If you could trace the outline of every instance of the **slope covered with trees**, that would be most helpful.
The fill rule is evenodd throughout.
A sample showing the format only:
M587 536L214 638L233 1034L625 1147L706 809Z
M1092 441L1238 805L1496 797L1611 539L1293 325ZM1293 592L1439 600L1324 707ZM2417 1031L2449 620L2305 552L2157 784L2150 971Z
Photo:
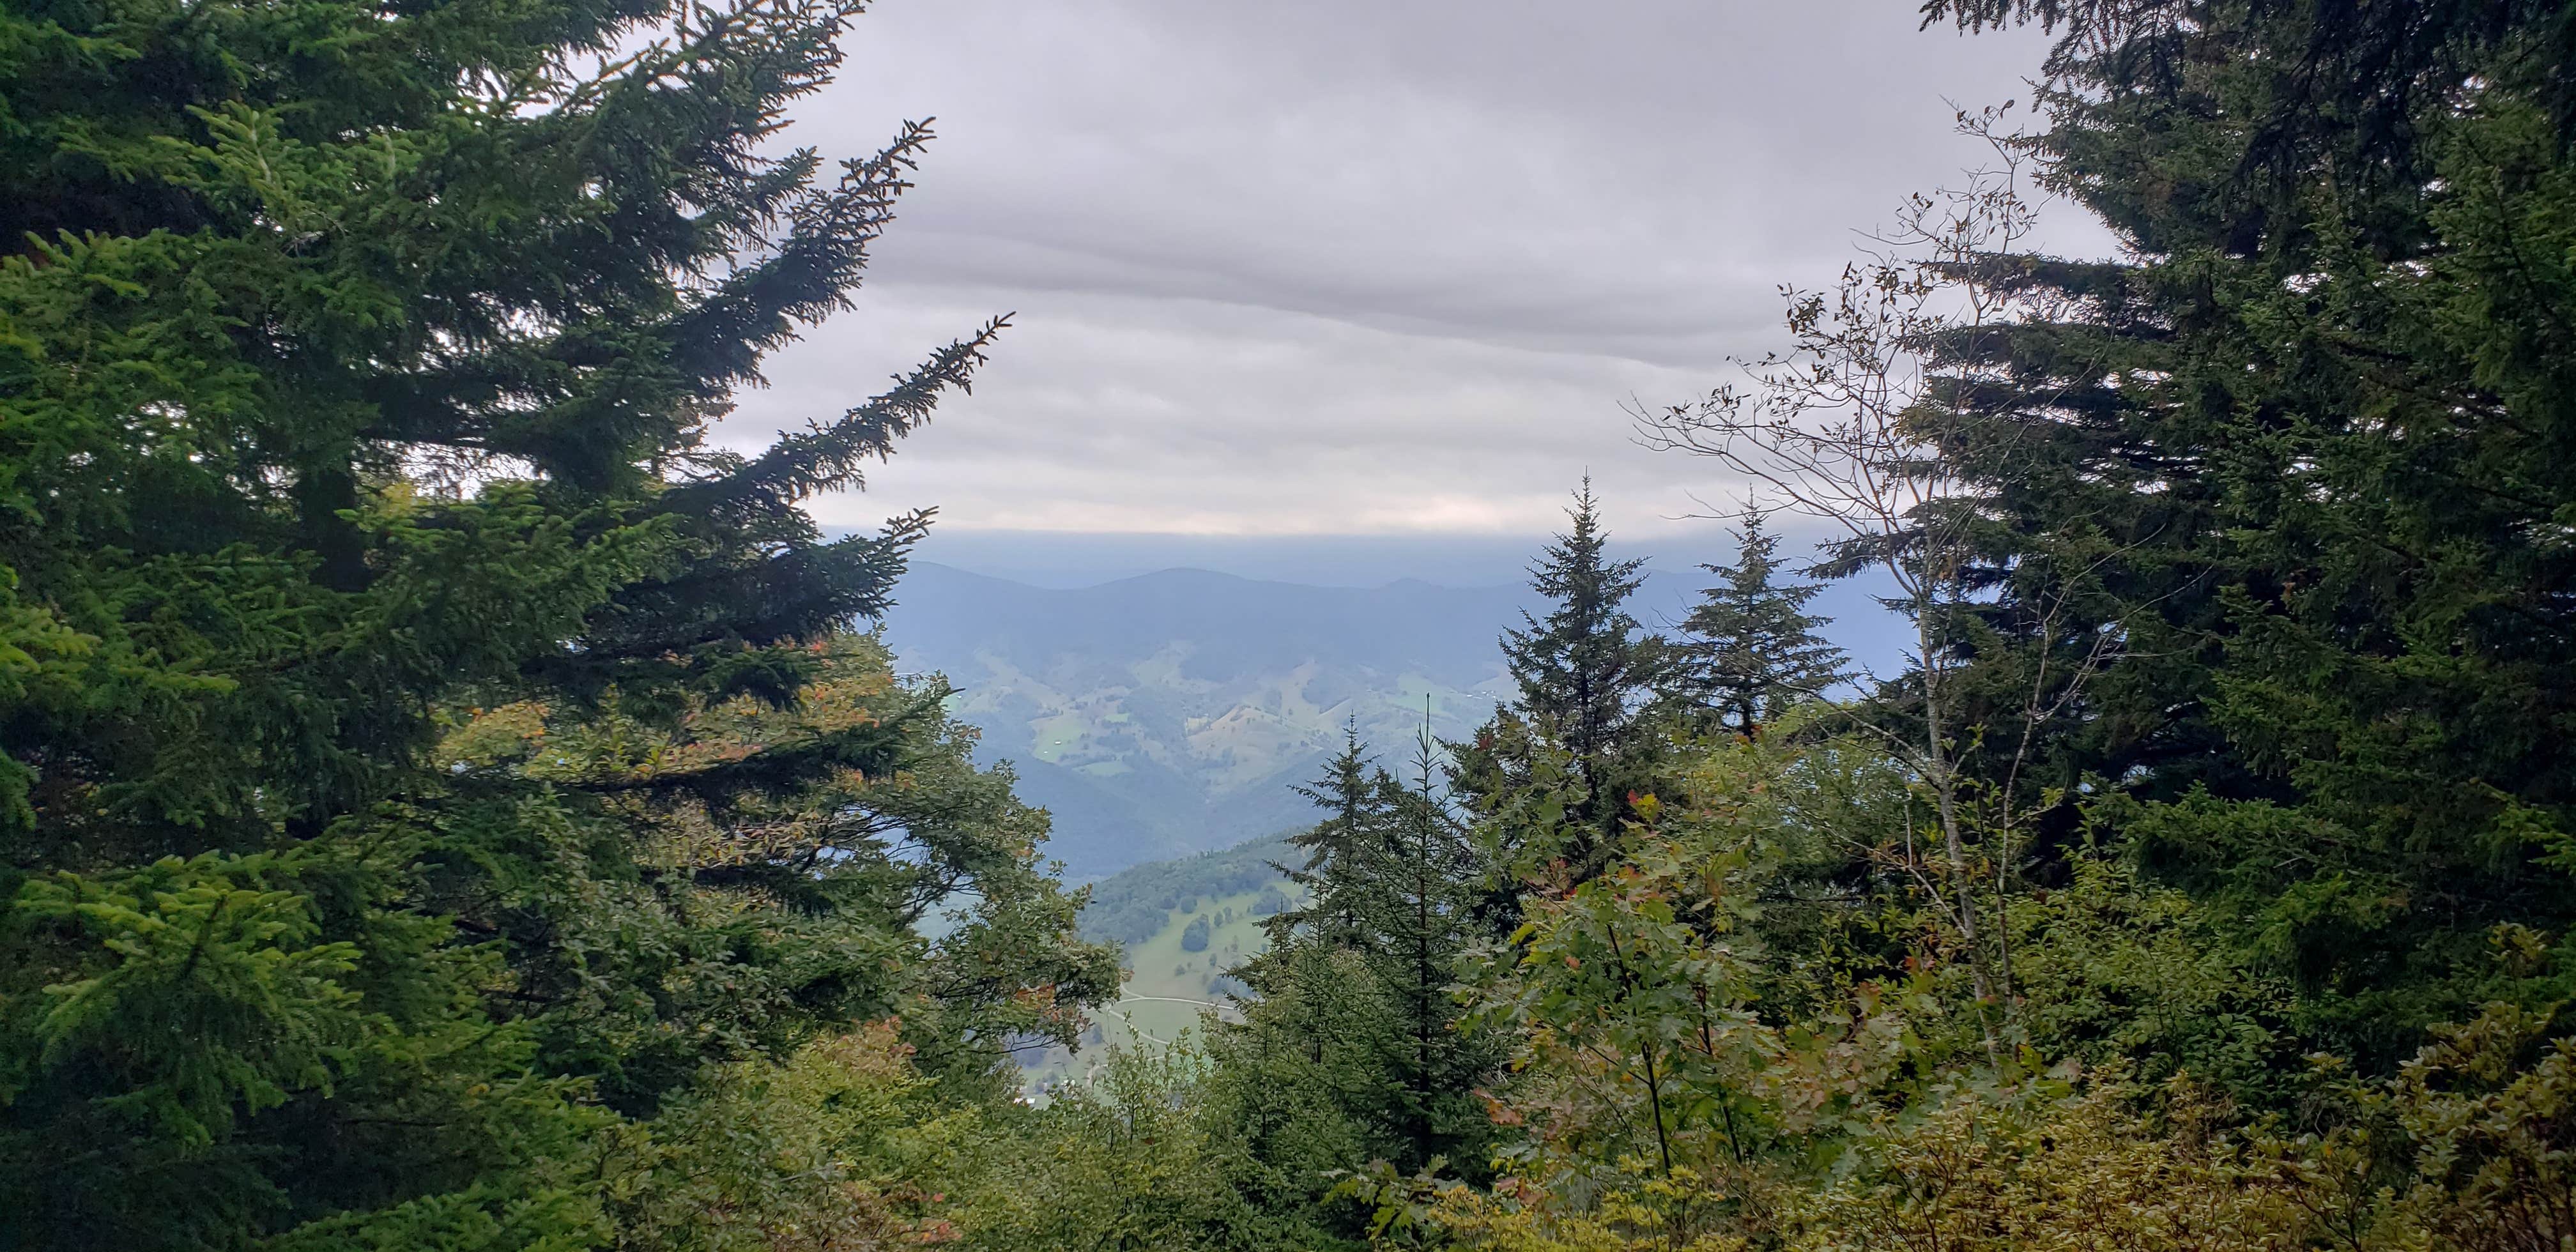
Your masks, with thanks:
M1530 573L1545 605L1497 642L1515 695L1461 743L1344 744L1306 789L1314 821L1280 850L1285 892L1229 1012L1023 1102L1009 1055L1074 1040L1118 979L1039 860L1044 821L869 634L921 519L825 543L795 506L883 454L982 359L988 327L847 413L746 456L706 448L705 428L767 350L849 299L924 131L838 169L770 145L785 106L831 71L847 7L229 6L126 0L1 13L0 332L0 834L0 1243L39 1248L1487 1248L1508 1250L1954 1248L2560 1249L2576 1236L2576 818L2568 714L2576 657L2575 394L2576 62L2556 3L1929 0L1926 23L2056 31L2037 110L1963 114L1995 159L1963 189L1914 198L1834 288L1790 294L1784 347L1707 397L1637 413L1640 434L1834 533L1808 569L1747 533L1677 640L1642 630L1588 487ZM1910 664L1843 689L1809 585L1867 574L1913 629ZM2105 262L2029 253L2039 190L2098 214L2125 247ZM1176 949L1205 960L1219 923L1192 912Z
M1174 915L1197 915L1203 902L1252 893L1264 917L1288 910L1288 880L1279 863L1292 857L1287 839L1273 836L1194 857L1137 866L1088 887L1080 919L1081 932L1095 939L1132 946L1146 941L1166 927Z

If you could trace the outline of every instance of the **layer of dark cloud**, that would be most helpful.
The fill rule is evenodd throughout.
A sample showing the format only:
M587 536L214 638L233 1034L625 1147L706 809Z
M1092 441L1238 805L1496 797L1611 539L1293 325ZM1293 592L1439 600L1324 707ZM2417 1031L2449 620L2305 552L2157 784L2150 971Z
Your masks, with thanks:
M1201 0L887 0L853 27L843 80L800 108L793 139L841 154L872 148L903 118L937 115L940 135L857 310L774 361L771 389L748 396L727 435L742 440L842 407L931 346L1003 309L1019 317L985 379L877 474L870 494L821 502L826 521L856 522L920 503L940 503L952 527L1223 533L1522 532L1548 525L1567 486L1590 469L1631 528L1652 528L1727 490L1704 466L1635 449L1618 403L1685 398L1728 376L1725 360L1775 343L1780 283L1824 283L1905 193L1955 180L1979 151L1950 133L1950 106L2013 98L2042 50L2036 39L1916 31L1911 0L1606 0L1577 6L1514 0L1315 0L1288 6Z

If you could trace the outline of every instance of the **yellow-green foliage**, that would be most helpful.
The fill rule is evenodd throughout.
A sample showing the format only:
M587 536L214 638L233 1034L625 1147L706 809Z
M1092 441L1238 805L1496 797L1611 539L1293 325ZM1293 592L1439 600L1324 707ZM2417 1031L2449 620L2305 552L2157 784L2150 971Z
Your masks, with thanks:
M1844 839L1866 860L1903 800L1854 746L1738 743L1691 748L1675 805L1639 796L1620 859L1581 882L1536 881L1511 942L1471 961L1480 1025L1517 1041L1516 1072L1488 1099L1492 1117L1511 1133L1492 1186L1467 1187L1442 1167L1407 1176L1381 1163L1351 1172L1338 1193L1367 1212L1374 1244L1553 1252L1791 1249L1807 1252L1999 1250L2185 1252L2316 1248L2557 1252L2576 1229L2576 1038L2552 1038L2552 1014L2494 1003L2466 1026L2442 1029L2394 1078L2365 1082L2322 1055L2287 1075L2274 1038L2288 993L2230 960L2186 899L2115 865L2079 859L2066 886L2016 899L2007 915L2024 950L2016 1005L1994 1007L2014 1047L2001 1057L1974 1046L1973 1011L1936 935L1898 947L1903 973L1855 982L1834 927L1813 920L1800 865ZM2235 1093L2302 1092L2307 1128L2272 1106L2238 1104ZM2496 944L2506 960L2534 960L2538 938L2504 932ZM1899 908L1897 932L1938 925Z
M1661 1171L1650 1157L1628 1156L1588 1187L1549 1189L1511 1178L1488 1190L1381 1175L1346 1190L1378 1209L1377 1241L1386 1246L1441 1246L1515 1252L1642 1252L1646 1249L1944 1252L1971 1249L2059 1252L2243 1252L2339 1247L2361 1252L2473 1249L2479 1252L2551 1252L2575 1234L2568 1112L2576 1105L2576 1039L2551 1040L2537 1064L2511 1068L2536 1043L2530 1018L2499 1008L2427 1049L2402 1079L2379 1093L2398 1130L2378 1155L2360 1134L2290 1140L2230 1125L2225 1110L2186 1085L2148 1094L2118 1086L2032 1082L2015 1091L1955 1086L1856 1129L1830 1154L1739 1169Z
M1115 1054L1089 1083L1062 1088L1042 1107L958 1103L919 1070L892 1021L810 1044L782 1062L750 1061L710 1068L656 1120L603 1138L591 1170L607 1200L616 1246L636 1252L835 1252L937 1245L980 1252L1084 1252L1101 1247L1186 1250L1242 1247L1251 1215L1217 1179L1226 1146L1208 1132L1193 1095L1200 1064L1191 1054Z
M615 1138L600 1159L623 1248L709 1252L835 1252L937 1243L957 1237L941 1179L957 1172L962 1147L979 1128L976 1113L941 1106L890 1022L808 1045L783 1062L747 1061L712 1068L650 1125Z
M2009 1248L2051 1252L2127 1249L2184 1252L2302 1248L2316 1231L2310 1196L2278 1161L2231 1139L2196 1117L2158 1133L2114 1090L2100 1088L2052 1099L2018 1100L1993 1092L1956 1092L1858 1138L1849 1174L1784 1198L1791 1246L1820 1252L1858 1252L1863 1249Z
M997 1127L1002 1133L987 1142L953 1219L966 1248L996 1252L1089 1252L1094 1249L1136 1248L1175 1251L1243 1247L1254 1216L1224 1181L1219 1159L1230 1147L1212 1133L1194 1098L1199 1059L1176 1048L1156 1054L1118 1053L1087 1083L1059 1090L1043 1108L1028 1110Z
M2438 1032L2435 1041L2406 1066L2389 1097L2415 1155L2414 1180L2394 1209L2406 1245L2457 1248L2469 1252L2518 1252L2561 1249L2576 1241L2576 1037L2547 1038L2549 1017L2497 1003L2465 1026Z

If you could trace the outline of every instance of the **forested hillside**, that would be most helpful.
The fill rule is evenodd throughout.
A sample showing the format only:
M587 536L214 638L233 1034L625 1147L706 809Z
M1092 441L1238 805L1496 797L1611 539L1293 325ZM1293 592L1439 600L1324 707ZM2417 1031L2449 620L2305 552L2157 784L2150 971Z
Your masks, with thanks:
M1096 940L1131 946L1143 943L1165 928L1173 915L1197 915L1197 901L1250 894L1258 901L1257 915L1268 916L1285 911L1294 889L1280 865L1295 858L1285 837L1271 837L1192 857L1139 865L1090 886L1078 921L1083 934Z
M851 303L930 131L846 159L789 146L788 109L836 73L857 3L20 1L0 11L0 1224L0 1247L40 1249L1487 1249L1532 1252L1908 1249L2562 1250L2576 1243L2576 63L2556 0L1923 0L1924 56L2021 25L2055 37L2028 102L1959 114L1990 159L1876 224L1838 283L1788 289L1775 353L1632 407L1633 436L1751 496L1690 614L1662 632L1578 470L1561 534L1532 557L1527 613L1499 631L1490 717L1338 717L1284 843L1101 885L1097 915L1048 872L1047 818L986 763L948 690L876 633L926 516L830 540L805 510L888 455L1009 343L1004 319L969 327L879 392L749 448L712 430L774 350ZM1908 664L1858 683L1817 587L1866 579L1910 632ZM1177 655L1105 623L1085 647L1221 686L1280 658L1256 632ZM1112 729L1184 715L1121 704L1059 711L1067 761L1131 766L1175 742ZM1182 1038L1112 1014L1163 970L1231 999ZM2094 215L2122 247L2096 260L2033 251L2042 196ZM1053 1085L1029 1099L1020 1061L1090 1040ZM1010 626L1037 649L1096 627L1043 612ZM1421 661L1388 608L1385 664Z
M1196 856L1135 866L1088 887L1078 924L1086 939L1119 945L1124 976L1119 998L1094 1010L1089 1028L1074 1044L1022 1052L1024 1084L1040 1097L1070 1080L1098 1076L1125 1052L1194 1048L1203 1041L1208 1018L1234 1020L1247 987L1235 976L1245 963L1268 949L1268 921L1303 904L1307 894L1281 867L1298 859L1285 837L1271 837Z

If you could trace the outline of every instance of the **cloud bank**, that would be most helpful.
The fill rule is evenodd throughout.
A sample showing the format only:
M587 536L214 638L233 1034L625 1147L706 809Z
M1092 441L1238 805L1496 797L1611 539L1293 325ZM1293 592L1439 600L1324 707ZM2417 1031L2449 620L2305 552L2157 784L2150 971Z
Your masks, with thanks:
M997 312L1017 314L988 372L855 493L817 503L826 524L864 525L904 508L936 503L948 528L1236 535L1531 534L1553 527L1567 488L1589 471L1626 534L1674 532L1702 500L1732 494L1707 464L1635 448L1620 402L1682 400L1734 375L1725 362L1777 344L1781 283L1824 284L1906 193L1956 181L1979 149L1951 133L1951 108L2025 96L2040 40L1917 31L1912 0L1598 0L1581 6L1516 0L1314 0L1288 6L1178 0L887 0L852 26L842 80L802 106L790 138L837 155L872 150L904 119L936 115L939 135L859 304L772 361L769 388L747 394L719 437L748 443L846 407L925 352Z

